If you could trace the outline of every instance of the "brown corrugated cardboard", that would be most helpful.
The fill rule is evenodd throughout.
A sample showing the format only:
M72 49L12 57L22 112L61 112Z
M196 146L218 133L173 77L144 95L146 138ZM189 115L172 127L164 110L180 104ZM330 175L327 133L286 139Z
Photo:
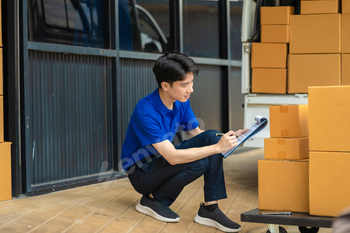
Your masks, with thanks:
M12 193L11 172L11 143L9 142L2 142L4 143L0 143L0 201L10 200L12 197Z
M252 71L252 92L255 93L266 93L285 94L286 92L287 74L287 70L285 69L279 69L257 68L253 68Z
M340 3L339 1L329 0L327 1L301 1L301 6L300 11L301 9L301 14L328 14L339 13L340 7Z
M342 14L342 24L341 29L342 27L342 36L341 34L342 40L342 53L350 53L350 14Z
M308 130L308 105L284 105L280 106L269 106L270 124L270 138L277 137L289 138L294 137L306 137L309 135Z
M318 14L316 15L291 15L290 20L290 54L313 53L341 53L341 14Z
M342 54L342 79L341 84L344 85L350 85L350 54Z
M261 25L261 42L264 43L289 43L289 25Z
M288 93L308 93L308 86L322 86L341 85L341 54L290 54L288 61L289 64L288 69Z
M334 86L330 87L309 87L308 101L309 113L309 148L313 151L341 151L345 152L350 151L350 145L349 141L350 135L350 123L349 119L350 111L350 86Z
M289 24L290 20L290 15L294 15L294 7L288 6L282 6L278 7L261 7L261 15L261 25L265 25L267 24L269 25L274 24L281 25L285 25Z
M252 43L252 48L251 67L254 68L286 68L287 54L287 44L271 43Z
M341 3L342 1L341 5L342 3L342 14L349 14L350 12L350 0L342 0Z
M3 103L3 96L0 96L0 143L3 142L4 142L4 118Z
M264 153L265 159L275 159L292 160L296 160L307 159L309 156L309 142L308 137L303 137L305 138L265 138L264 141Z
M296 161L280 160L258 160L258 187L259 209L268 210L284 211L307 212L309 211L309 162L305 160Z
M336 152L315 152L311 151L309 164L310 174L309 188L310 192L310 215L331 216L333 217L338 215L343 209L350 206L350 171L349 167L350 161L350 153Z

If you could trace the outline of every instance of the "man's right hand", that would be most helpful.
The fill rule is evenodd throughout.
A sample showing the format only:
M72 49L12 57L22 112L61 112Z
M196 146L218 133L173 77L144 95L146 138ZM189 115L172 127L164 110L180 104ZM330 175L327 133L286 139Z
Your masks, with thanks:
M238 145L237 140L237 139L234 132L231 129L230 131L224 134L216 145L218 146L218 152L221 153L222 153L229 150Z

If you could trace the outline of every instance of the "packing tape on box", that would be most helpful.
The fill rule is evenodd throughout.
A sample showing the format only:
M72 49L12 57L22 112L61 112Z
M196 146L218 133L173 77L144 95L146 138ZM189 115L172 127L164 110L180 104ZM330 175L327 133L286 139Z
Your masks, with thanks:
M282 130L281 131L281 137L288 137L289 135L289 130L285 129L284 129Z
M278 151L277 157L280 159L285 159L286 157L286 151Z
M277 142L278 145L286 145L286 140L284 139L278 139Z
M287 113L288 113L288 106L280 106L280 112Z

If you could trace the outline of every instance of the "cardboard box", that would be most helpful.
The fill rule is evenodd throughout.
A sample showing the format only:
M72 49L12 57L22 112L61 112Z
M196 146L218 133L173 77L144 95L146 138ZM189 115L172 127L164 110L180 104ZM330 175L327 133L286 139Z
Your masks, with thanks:
M279 25L285 25L289 24L290 20L290 15L294 15L294 7L288 6L283 6L275 7L277 6L273 7L261 7L260 10L261 21L261 25L272 25L270 24Z
M287 44L271 43L252 43L252 48L251 67L254 68L286 68L287 58Z
M10 200L12 197L12 192L11 171L11 143L9 142L2 142L4 143L0 143L0 201Z
M290 54L288 62L289 62L288 69L288 93L308 93L308 86L326 86L341 85L341 54Z
M342 1L341 5L342 3L342 14L349 14L350 12L350 0L342 0L341 3Z
M3 142L4 142L4 117L3 102L3 96L0 96L0 143Z
M329 87L309 87L308 101L309 113L309 148L313 151L337 151L350 152L350 147L349 139L350 137L350 123L349 119L350 111L350 86L331 86Z
M301 14L330 14L339 13L340 3L339 1L329 0L327 1L301 1Z
M305 212L309 212L309 164L308 160L293 161L283 160L258 160L258 187L259 209L267 210L286 211Z
M341 84L344 85L350 85L350 54L342 54L342 77Z
M284 94L286 93L287 77L287 69L278 69L258 68L253 68L252 71L252 92L255 93L267 93Z
M342 14L342 36L341 34L342 40L342 53L350 53L350 18L350 14Z
M277 137L281 137L285 138L286 137L290 138L297 137L308 137L309 133L308 132L308 105L284 105L280 106L269 106L270 128L270 138Z
M264 141L264 153L265 159L271 159L296 160L300 160L309 158L309 142L308 137L303 137L305 138L265 138Z
M333 217L337 216L343 209L350 206L350 171L349 167L350 161L350 153L336 152L318 152L310 151L310 176L309 186L310 194L310 215L330 216Z
M290 54L311 53L341 53L341 14L318 14L316 15L291 15L290 20Z
M264 43L289 43L289 25L261 25L261 42Z

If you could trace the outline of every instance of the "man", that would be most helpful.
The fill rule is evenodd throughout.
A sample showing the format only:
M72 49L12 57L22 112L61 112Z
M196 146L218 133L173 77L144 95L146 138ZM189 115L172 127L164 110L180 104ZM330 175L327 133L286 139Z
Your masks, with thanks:
M218 207L217 200L227 198L223 170L223 158L221 154L237 145L236 136L240 136L248 130L230 131L222 136L215 136L219 131L211 130L204 131L198 128L199 124L192 110L188 99L193 91L193 81L199 70L193 60L184 54L172 52L160 57L152 68L159 86L154 92L140 100L134 110L130 120L122 150L123 169L127 172L129 180L137 192L143 194L140 203L136 205L136 210L162 221L169 222L178 222L181 218L175 213L169 207L176 199L184 187L204 174L204 189L205 203L201 204L198 212L194 219L197 223L214 227L220 230L228 232L237 232L241 229L240 225L230 220ZM186 131L190 138L175 146L171 143L178 129Z

